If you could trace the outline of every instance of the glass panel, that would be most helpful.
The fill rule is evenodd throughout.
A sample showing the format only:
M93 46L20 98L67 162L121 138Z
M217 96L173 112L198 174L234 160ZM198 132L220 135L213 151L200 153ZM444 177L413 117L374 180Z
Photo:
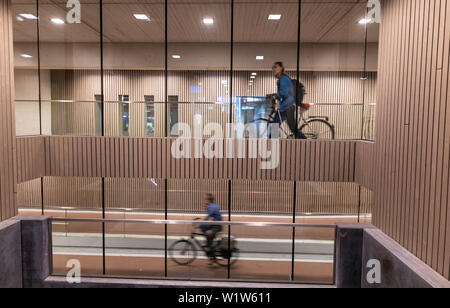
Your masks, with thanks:
M128 222L130 223L106 223L106 275L158 277L164 277L164 243L165 229L163 224L147 224ZM141 179L105 178L105 202L107 219L123 219L127 220L152 219L164 219L164 180L158 179Z
M373 198L374 196L373 191L361 186L360 189L361 199L360 220L360 222L367 223L372 223Z
M165 205L164 198L164 180L148 178L144 179L105 178L105 207L109 215L116 214L115 218L126 219L162 219Z
M332 284L334 275L334 258L335 232L334 228L300 227L296 228L295 251L294 280L298 282L319 283Z
M292 229L280 227L266 227L232 226L232 246L237 250L233 252L231 260L232 264L231 271L231 279L253 280L286 281L291 280L292 248ZM233 214L233 221L237 220ZM257 221L262 221L257 217Z
M216 123L223 129L215 134L224 133L226 124L229 120L229 86L231 23L231 1L197 0L182 1L178 0L168 0L168 88L169 99L176 96L178 104L171 103L168 107L168 135L173 136L179 135L179 131L173 129L176 122L188 124L192 134L196 131L199 138L203 135L203 129L207 124Z
M78 5L67 8L65 2L57 2L49 0L39 0L40 22L40 50L41 74L48 77L46 82L41 82L41 91L49 94L46 101L51 105L51 131L47 134L84 135L94 136L101 135L101 110L95 96L101 94L100 58L101 53L100 42L100 5L98 0L80 0Z
M53 269L53 274L57 274L66 276L69 272L75 266L79 267L82 276L100 276L103 272L102 223L96 222L67 222L53 221L52 226Z
M256 123L261 137L262 124L257 121L261 118L267 119L272 112L272 100L266 101L266 95L274 94L278 92L277 82L282 75L281 68L276 78L271 68L275 62L282 62L287 76L292 79L297 79L298 5L298 1L291 0L285 1L257 1L235 0L234 54L233 90L234 110L234 121L245 126L251 123ZM294 91L289 80L288 82L288 93L282 97L284 108L291 110L295 102ZM280 136L284 138L292 133L287 125L282 125L283 131ZM295 124L295 111L289 114L292 116L292 123ZM263 137L268 137L263 133Z
M312 216L323 216L324 219L327 216L345 216L343 215L350 216L351 221L357 218L358 213L359 191L359 185L352 183L322 182L297 182L297 208L296 206L297 215ZM336 221L332 221L331 224Z
M33 180L22 183L18 183L17 188L17 205L19 214L24 215L42 215L42 204L41 183L41 179L39 178Z
M363 134L362 139L375 141L375 121L377 97L377 66L378 44L380 24L376 17L377 16L370 16L367 20L371 19L370 23L366 25L367 48L366 49L366 75L363 79L365 83L364 100Z
M39 84L38 59L37 26L37 6L35 1L12 0L13 20L14 60L15 94L16 132L16 136L35 135L40 135ZM47 133L49 128L47 122L50 118L50 114L49 103L42 105L43 116L45 124L43 128L43 133ZM44 72L41 76L41 82L48 83L48 75ZM48 99L50 92L48 91L41 93L42 99Z
M72 218L101 218L102 198L102 182L100 178L63 177L44 177L44 202L46 215L57 217Z
M291 273L292 229L288 228L232 226L231 231L233 238L238 246L239 260L231 269L231 275L232 279L269 280L290 280ZM232 222L263 222L292 223L293 203L293 183L277 181L248 181L238 180L232 182Z
M165 249L165 229L163 224L146 224L129 222L131 223L106 223L106 237L105 242L106 252L106 275L113 276L142 277L164 277L165 271Z
M164 34L164 1L146 0L131 3L106 0L103 4L104 23L103 27L104 51L104 87L106 104L105 109L105 136L123 136L158 137L165 136L164 124L165 105L161 103L165 101L164 86L165 77ZM130 97L127 105L122 104L118 96L126 93ZM150 109L148 98L152 102ZM128 131L123 129L128 126Z
M373 81L374 75L365 73L376 69L376 64L372 61L366 61L366 50L370 51L370 56L376 58L376 49L366 49L365 26L358 22L365 17L366 2L354 3L339 1L336 2L302 2L301 31L300 66L301 71L300 80L304 85L306 93L304 102L313 106L308 111L299 107L301 117L300 124L308 137L313 136L318 132L325 130L329 131L330 124L335 129L335 139L361 139L363 132L363 107L365 93L374 89L366 89L366 85L376 85ZM316 139L330 139L330 133L317 136Z
M211 247L215 247L219 240L228 235L228 227L221 228L212 226L204 227L201 231L201 223L207 215L206 193L214 196L214 203L218 205L223 221L228 221L228 181L220 180L168 180L168 220L200 220L193 225L168 225L169 250L168 271L168 277L187 278L206 278L223 279L227 278L227 261L223 259L219 254L216 262L208 266L208 254L212 251L209 246L205 246L207 242L205 234L211 234ZM215 235L214 240L212 240L214 233Z

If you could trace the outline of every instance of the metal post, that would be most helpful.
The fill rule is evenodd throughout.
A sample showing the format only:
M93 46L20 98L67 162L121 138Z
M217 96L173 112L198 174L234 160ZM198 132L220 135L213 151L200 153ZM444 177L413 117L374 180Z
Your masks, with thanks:
M291 279L292 281L295 280L295 245L296 233L296 229L294 225L293 229L292 240L292 262L291 275ZM294 181L293 194L294 194L293 199L293 222L295 225L296 221L296 203L297 187L297 183L298 182Z
M101 91L101 134L103 138L105 136L104 113L104 54L103 49L104 45L103 36L103 0L100 0L99 5L100 3L100 65L100 73ZM103 271L103 275L106 275L106 233L105 235L106 229L105 222L102 222L102 257ZM101 181L102 197L102 216L104 220L106 216L105 195L105 179L103 176Z

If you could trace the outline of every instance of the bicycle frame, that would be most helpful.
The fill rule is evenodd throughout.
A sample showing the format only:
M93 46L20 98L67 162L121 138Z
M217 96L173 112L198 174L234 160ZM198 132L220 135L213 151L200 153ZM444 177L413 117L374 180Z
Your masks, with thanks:
M197 235L202 236L206 236L202 233L198 233L192 232L190 236L190 238L195 245L197 246L196 248L200 247L200 248L205 254L209 253L206 251L206 247L203 247L199 240L195 237Z

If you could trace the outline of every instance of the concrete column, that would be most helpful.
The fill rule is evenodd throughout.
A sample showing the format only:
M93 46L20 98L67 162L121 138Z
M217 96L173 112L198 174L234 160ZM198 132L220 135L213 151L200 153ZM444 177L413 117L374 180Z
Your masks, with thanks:
M13 217L17 214L15 197L17 177L16 172L15 120L14 103L14 75L12 25L12 9L11 0L2 0L0 3L0 40L1 44L0 53L0 221Z
M362 257L363 245L363 233L365 228L375 228L371 225L367 224L345 223L337 223L336 246L336 284L337 288L361 288Z
M52 265L51 224L50 217L44 216L18 216L14 218L21 221L22 239L22 258L23 280L23 288L30 288L43 287L43 281L51 274Z
M21 226L19 221L11 220L0 223L0 288L22 288L22 269L21 246Z

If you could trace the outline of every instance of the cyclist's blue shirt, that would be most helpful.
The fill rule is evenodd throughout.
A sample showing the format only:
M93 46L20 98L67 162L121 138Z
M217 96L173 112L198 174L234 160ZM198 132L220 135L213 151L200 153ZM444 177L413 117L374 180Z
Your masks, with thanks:
M277 84L278 92L275 96L276 98L280 100L281 103L279 111L283 112L287 110L295 104L295 90L291 79L286 75L284 74L278 79Z
M220 209L218 205L214 203L210 203L208 206L207 213L208 215L205 220L210 220L208 219L213 218L214 221L222 221L222 215L220 211Z

